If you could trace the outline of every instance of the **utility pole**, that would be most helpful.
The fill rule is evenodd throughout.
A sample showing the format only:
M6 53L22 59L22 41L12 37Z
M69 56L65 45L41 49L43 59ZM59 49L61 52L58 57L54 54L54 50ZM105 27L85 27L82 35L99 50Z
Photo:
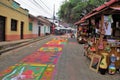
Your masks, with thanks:
M55 25L54 25L55 13L55 3L53 6L53 21L52 32L54 35L54 31Z
M55 3L53 6L53 22L54 24L55 14Z

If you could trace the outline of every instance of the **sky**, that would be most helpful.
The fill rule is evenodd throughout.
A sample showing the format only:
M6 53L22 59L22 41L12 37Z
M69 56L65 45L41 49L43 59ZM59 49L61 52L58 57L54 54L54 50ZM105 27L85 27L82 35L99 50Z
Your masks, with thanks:
M56 14L60 8L61 4L66 0L14 0L19 3L21 7L29 10L29 13L35 16L41 15L42 16L49 17L47 18L52 18L53 17L53 13L55 9L55 16L58 16Z

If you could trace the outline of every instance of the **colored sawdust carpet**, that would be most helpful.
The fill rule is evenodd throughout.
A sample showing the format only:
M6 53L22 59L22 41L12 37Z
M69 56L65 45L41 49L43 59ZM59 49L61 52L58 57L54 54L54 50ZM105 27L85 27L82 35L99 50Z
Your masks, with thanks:
M46 64L55 64L55 60L58 59L58 58L62 52L53 53L49 52L50 53L46 52L41 52L41 55L39 52L39 55L32 54L28 56L21 60L21 62L28 63L33 63Z
M63 38L58 37L60 38L56 38L43 45L42 47L35 52L28 56L27 56L21 60L18 64L15 65L10 67L2 72L0 72L0 80L52 80L53 76L54 78L55 72L55 66L58 61L59 58L62 53L63 46L67 43L67 39Z
M55 52L59 51L62 51L62 47L42 47L41 46L40 51L45 51L54 52L57 51Z
M64 45L56 44L44 44L43 47L59 47L63 48Z
M48 65L48 66L43 75L41 79L42 80L51 80L53 77L54 70L55 66L53 65Z
M2 80L40 80L40 79L42 76L44 72L47 67L47 65L35 64L19 64L15 66L13 66L11 67L1 73L0 78Z
M45 44L54 44L52 45L57 44L64 44L62 43L66 44L67 43L67 39L54 39Z

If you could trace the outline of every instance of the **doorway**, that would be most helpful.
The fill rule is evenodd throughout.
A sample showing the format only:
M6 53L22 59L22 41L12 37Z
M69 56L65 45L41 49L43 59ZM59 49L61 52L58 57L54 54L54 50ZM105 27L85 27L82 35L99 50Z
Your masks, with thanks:
M2 16L0 16L0 41L5 41L5 25L6 21L5 23L6 18Z
M23 39L23 35L25 34L23 34L24 26L24 22L21 22L21 29L20 34L20 38Z
M38 30L38 36L41 36L41 27L39 25Z

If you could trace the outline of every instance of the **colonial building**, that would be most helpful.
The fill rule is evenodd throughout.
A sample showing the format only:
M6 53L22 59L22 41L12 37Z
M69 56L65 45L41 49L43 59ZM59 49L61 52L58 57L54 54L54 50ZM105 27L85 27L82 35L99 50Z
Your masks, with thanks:
M27 38L31 38L32 31L31 30L30 28L29 30L29 24L28 26L29 21L28 16L28 10L26 9L21 8L19 3L18 3L13 0L0 0L0 41L15 40L23 39Z
M31 14L29 14L29 30L33 31L32 32L31 36L34 38L40 36L41 32L40 34L41 30L40 27L41 25L37 23L39 22L38 18L34 16Z
M47 34L50 34L52 25L52 23L42 16L38 16L38 19L41 21L39 23L43 24L41 26L41 36L43 36Z
M52 23L42 16L40 16L36 17L31 14L29 14L29 30L33 31L32 32L32 36L33 38L41 36L45 36L46 34L50 34L50 28L52 25Z

